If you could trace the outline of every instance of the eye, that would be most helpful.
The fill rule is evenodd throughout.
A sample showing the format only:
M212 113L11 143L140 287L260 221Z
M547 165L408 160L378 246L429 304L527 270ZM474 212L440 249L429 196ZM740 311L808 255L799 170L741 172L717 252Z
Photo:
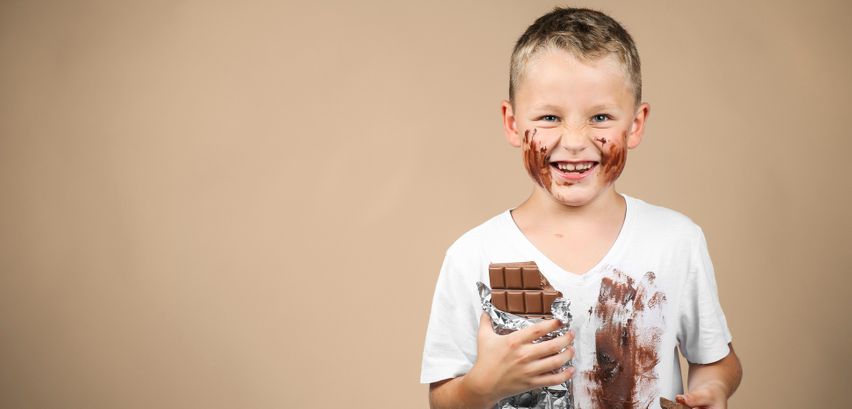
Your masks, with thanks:
M552 122L558 120L558 117L554 115L545 115L539 118L542 119L548 122ZM548 119L550 118L554 118L552 120Z
M592 117L592 121L595 122L603 122L612 118L610 116L606 114L597 114Z

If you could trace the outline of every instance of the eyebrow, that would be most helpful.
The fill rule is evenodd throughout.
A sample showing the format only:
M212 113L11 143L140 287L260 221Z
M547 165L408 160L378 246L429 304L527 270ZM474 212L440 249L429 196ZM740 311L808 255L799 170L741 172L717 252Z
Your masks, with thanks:
M544 105L534 107L535 110L558 110L561 108L557 106L552 104L546 104Z
M608 110L618 110L618 106L616 104L606 103L604 104L599 104L594 106L590 108L591 111ZM559 110L562 108L553 104L543 104L545 105L536 106L533 110Z
M609 103L605 104L600 104L596 105L591 108L593 111L604 110L618 110L618 105L614 104L610 104Z

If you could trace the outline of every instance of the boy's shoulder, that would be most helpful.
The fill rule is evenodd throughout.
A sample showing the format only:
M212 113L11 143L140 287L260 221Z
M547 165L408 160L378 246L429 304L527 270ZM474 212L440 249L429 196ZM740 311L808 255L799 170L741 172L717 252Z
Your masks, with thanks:
M490 253L496 249L508 244L517 238L512 235L512 231L510 223L514 223L509 208L470 228L463 233L451 244L447 250L448 255L454 255L463 254L469 256L475 254L485 255L485 253Z
M467 230L463 233L451 244L450 249L475 245L481 244L481 242L489 237L491 237L499 231L505 221L505 217L509 216L509 210L505 210L497 214Z
M660 205L654 204L632 196L624 195L626 199L633 204L632 208L638 215L638 220L660 226L665 226L675 228L680 228L691 229L698 226L689 216L679 211Z
M632 201L630 209L634 210L633 221L636 230L648 235L652 235L680 242L685 241L692 241L703 236L703 232L700 226L691 218L682 212L660 205L655 204L633 197L625 195L625 197L628 201Z

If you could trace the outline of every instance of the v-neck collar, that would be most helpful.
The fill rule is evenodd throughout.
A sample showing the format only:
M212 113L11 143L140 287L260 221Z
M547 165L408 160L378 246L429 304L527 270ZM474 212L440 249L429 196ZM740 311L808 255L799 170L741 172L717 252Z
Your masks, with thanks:
M580 282L589 280L603 270L602 267L609 263L611 258L618 254L632 229L633 220L635 216L636 206L635 199L625 194L621 194L625 199L625 217L617 237L605 255L591 268L587 271L581 274L565 270L537 248L521 230L515 222L511 214L511 209L507 209L502 216L504 223L510 232L522 246L526 247L527 251L535 256L534 258L543 272L547 270L557 272L559 280L565 279L574 282Z

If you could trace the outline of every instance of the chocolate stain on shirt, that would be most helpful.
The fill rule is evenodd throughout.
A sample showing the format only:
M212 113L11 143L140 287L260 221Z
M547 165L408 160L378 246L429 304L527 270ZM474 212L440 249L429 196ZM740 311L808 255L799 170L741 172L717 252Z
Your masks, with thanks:
M613 277L603 277L597 304L594 308L594 315L600 324L595 333L596 350L594 367L584 374L590 382L589 391L598 408L643 408L648 406L656 394L656 375L653 370L659 361L657 350L662 330L656 326L642 327L642 312L649 308L660 308L665 299L665 295L659 292L649 294L653 289L654 276L653 272L646 273L644 279L638 283L634 279L615 269Z
M550 167L548 162L548 158L546 154L546 147L542 146L540 148L533 138L537 132L537 128L532 130L532 134L529 129L524 132L523 146L524 162L525 167L532 178L542 187L549 191L551 190L551 178Z

